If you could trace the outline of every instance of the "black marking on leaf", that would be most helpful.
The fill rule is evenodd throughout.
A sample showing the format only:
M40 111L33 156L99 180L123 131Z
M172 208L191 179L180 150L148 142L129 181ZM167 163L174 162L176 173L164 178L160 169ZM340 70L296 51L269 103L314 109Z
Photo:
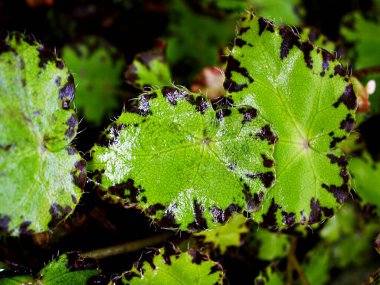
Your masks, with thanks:
M255 108L251 107L243 107L238 109L239 113L244 115L244 120L243 118L242 124L244 124L253 120L257 115L257 110Z
M86 161L82 159L82 160L77 161L74 165L75 169L72 173L74 183L81 189L85 189L84 188L86 181L86 172L85 167L86 169Z
M188 224L188 229L192 231L201 230L207 229L207 222L205 218L203 216L203 212L205 211L205 207L197 202L197 200L194 200L193 203L193 208L194 222Z
M321 213L321 209L319 199L315 200L314 197L313 197L310 202L310 206L311 210L309 217L309 224L313 224L318 222L320 221L322 216Z
M355 110L357 105L356 102L356 96L354 92L353 86L354 85L350 84L346 87L345 91L337 101L332 105L336 108L342 103L350 110Z
M7 215L4 215L4 216L0 214L0 232L2 232L7 234L11 233L9 231L9 223L11 219L11 217Z
M75 149L69 146L67 147L66 148L68 155L72 155L76 154L76 153Z
M267 158L265 154L261 154L261 156L263 160L263 166L267 168L270 168L274 166L274 161L268 158Z
M245 33L251 28L248 27L241 27L239 31L239 36L240 36Z
M268 31L272 33L274 32L274 23L272 21L268 21L268 20L263 18L259 18L258 22L259 24L259 36L261 36L261 35L264 31Z
M262 192L252 194L248 185L246 184L244 184L243 189L243 193L245 198L246 204L247 202L247 207L249 211L257 211L260 207L264 197L264 193Z
M59 60L56 56L52 51L48 49L43 46L39 46L37 49L37 50L39 53L39 59L40 59L39 63L39 67L44 69L49 62L53 62L55 63L57 68L62 69L65 67L65 66L62 60Z
M327 51L323 49L322 50L322 67L323 71L319 74L323 77L328 69L329 69L329 62L335 60L335 56L330 53Z
M287 57L291 49L295 46L299 47L300 43L299 38L289 26L283 26L279 28L280 37L281 36L282 37L282 41L280 49L280 55L281 59L283 59Z
M168 242L166 242L164 248L164 253L162 255L163 259L165 264L170 265L172 264L171 261L170 257L172 256L176 256L178 252L177 251L175 247L172 243Z
M288 226L293 226L291 225L295 224L295 213L288 213L284 211L281 212L283 217L282 222L286 224Z
M72 208L69 206L63 207L60 205L56 203L53 203L50 208L49 211L49 212L51 216L51 220L48 225L50 227L48 228L53 228L58 225L60 221L64 218L70 213L72 212Z
M122 124L119 125L115 122L111 124L111 125L106 133L103 133L99 140L99 145L103 146L108 147L111 145L116 144L119 142L120 131L125 129L126 127L126 125Z
M76 197L72 194L71 197L73 203L76 204L78 203L78 201Z
M178 206L174 205L166 210L162 218L159 222L157 222L160 227L165 228L178 228L179 226L175 221L175 216L174 212L177 207Z
M234 46L243 47L246 43L247 45L247 42L240 38L236 38L234 44L236 45Z
M232 112L230 109L220 109L216 111L216 117L219 121L223 121L224 117L230 116Z
M231 92L237 92L248 86L246 83L238 85L235 81L232 80L232 71L236 72L240 74L245 77L248 81L250 83L254 82L254 80L249 74L248 70L245 68L240 66L240 62L234 58L230 55L228 58L226 71L225 73L226 79L224 83L224 88L230 91Z
M214 110L223 109L227 109L233 106L234 106L234 102L232 98L230 97L222 97L216 101L212 102L212 106Z
M194 97L195 96L190 96L190 95L184 98L190 103L196 106L196 111L202 113L200 114L204 114L205 111L210 108L210 104L208 103L206 99L201 96L197 96L195 100Z
M148 215L152 216L156 215L157 211L161 210L165 210L165 206L159 203L155 203L157 204L152 205L145 210Z
M161 250L152 248L153 249L149 249L149 251L144 253L142 258L135 264L135 266L139 272L143 273L144 271L142 267L143 267L144 262L146 262L150 265L153 270L157 269L156 268L155 264L153 262L154 257L160 253L160 251Z
M75 114L72 114L68 120L67 119L66 123L69 127L66 131L65 135L70 139L74 137L76 133L77 121Z
M343 129L349 132L353 129L355 125L355 121L351 114L347 114L346 118L342 121L341 121L340 125L340 129Z
M194 263L198 265L202 263L204 261L208 261L209 259L207 255L195 249L192 248L188 250L188 253L191 257L192 255L192 263Z
M347 198L349 194L349 189L347 184L345 183L344 183L340 186L333 185L327 186L326 184L322 184L322 187L326 189L326 190L334 195L338 203L343 203Z
M313 66L313 62L311 57L310 54L313 49L313 45L310 42L306 41L301 44L300 49L303 53L304 55L304 59L306 63L307 67L311 69Z
M332 141L330 143L330 148L334 148L337 144L338 143L342 141L347 137L345 136L341 136L343 137L332 137Z
M258 137L262 140L267 140L269 144L273 144L277 141L277 137L272 131L269 125L269 123L262 128L261 129L259 133L256 133L256 137Z
M269 188L273 183L274 179L274 173L270 171L271 172L259 173L255 174L249 173L246 174L246 177L253 179L259 178L264 185L265 188Z
M160 51L156 50L152 51L150 51L141 53L136 55L135 59L142 63L144 65L149 69L151 69L151 62L157 59L162 62L164 61L163 55Z
M69 252L71 253L67 253L67 261L68 259L66 266L70 271L75 271L84 270L97 269L98 267L96 260L91 258L84 258L77 252Z
M334 75L338 75L337 74L341 76L342 77L346 77L347 75L347 70L344 68L343 67L341 64L339 64L335 66L334 69Z
M281 206L275 203L274 199L273 197L269 208L267 213L263 215L263 219L262 226L270 229L276 227L277 223L276 218L276 214L277 210L281 208Z
M227 222L230 217L231 217L232 213L237 212L241 213L242 211L241 207L237 205L233 204L231 204L224 210L221 209L215 206L210 207L210 211L213 216L213 221L219 223L223 224L223 223Z
M128 199L127 203L132 203L134 204L138 202L139 195L143 192L144 192L144 190L134 185L134 180L132 179L128 179L127 182L120 183L113 186L108 189L109 193L110 193L125 200ZM125 194L125 190L129 190L129 194Z
M57 87L60 87L61 83L61 77L59 76L57 76L55 80L55 85L56 83Z
M151 114L151 112L149 109L149 101L158 97L156 93L152 93L150 94L145 94L140 96L139 99L132 104L128 111L132 113L136 113L144 117Z
M223 266L222 268L221 264L218 263L216 264L213 266L212 266L208 275L214 274L214 273L223 271Z
M32 221L26 221L22 223L21 223L19 227L19 231L20 235L30 235L34 234L34 230L30 229L28 230L27 228L30 226L31 222Z
M236 164L231 162L230 164L229 162L227 166L229 170L234 170L236 168Z
M162 93L165 98L173 105L176 105L178 100L181 99L182 99L188 96L188 93L182 90L180 90L174 87L170 87L168 86L162 88Z
M67 77L67 83L60 89L59 90L59 99L62 100L62 108L65 109L69 109L69 105L72 100L74 99L75 89L74 80L72 75L69 75L68 79Z

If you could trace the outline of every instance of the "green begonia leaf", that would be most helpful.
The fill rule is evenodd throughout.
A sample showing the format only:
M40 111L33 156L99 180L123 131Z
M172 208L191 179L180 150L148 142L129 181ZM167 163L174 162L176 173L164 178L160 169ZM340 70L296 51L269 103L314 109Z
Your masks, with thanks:
M225 223L227 224L214 228L214 229L202 231L198 233L194 233L197 239L201 238L203 244L210 244L215 249L219 249L221 254L224 254L229 247L239 247L241 244L242 236L250 231L247 225L247 218L242 215L243 214L233 213L230 219Z
M73 285L80 285L85 284L90 278L98 275L95 262L84 259L74 252L69 254L65 254L47 264L34 278L31 276L13 276L1 278L1 272L0 275L0 284L9 285L23 284L48 285L64 285L68 284ZM4 272L3 276L12 275L13 273Z
M264 285L262 284L269 285L283 285L286 283L283 281L283 277L281 273L275 270L270 266L269 266L264 270L266 271L261 272L259 276L255 279L255 285Z
M335 43L331 41L317 29L313 27L305 27L301 29L300 30L300 38L303 40L308 40L314 44L316 46L324 49L332 53L337 50Z
M157 90L140 96L128 112L123 113L106 131L100 144L94 146L92 153L93 158L89 163L89 170L99 173L95 179L103 190L103 198L121 202L129 206L136 206L142 209L162 227L189 230L202 230L227 221L232 212L253 212L259 209L265 194L274 181L272 153L275 136L266 121L261 118L254 108L242 106L236 108L225 105L215 111L203 96L172 87L165 87L161 90Z
M290 237L284 234L279 233L275 232L271 232L265 229L259 229L253 233L254 237L259 243L260 246L257 257L262 260L272 261L277 258L281 258L286 257L288 253L290 248Z
M86 121L95 125L100 125L105 116L110 115L112 110L116 108L118 103L119 88L122 83L122 71L124 66L124 62L116 49L103 39L92 36L88 36L80 42L74 44L68 45L63 48L63 58L73 74L77 86L76 91L75 104L78 109L80 115L83 115Z
M143 90L147 86L162 87L167 86L171 84L171 75L169 67L160 51L149 51L136 55L131 65L129 65L127 70L125 73L125 77L127 82L137 88Z
M209 285L210 284L222 284L223 276L223 271L221 265L209 259L208 256L194 249L190 249L186 252L178 252L168 247L164 249L154 250L147 254L132 269L132 270L122 275L121 278L122 284L165 284L169 285L180 284L186 285L199 284Z
M74 95L74 86L73 79L62 61L43 46L30 38L18 33L11 33L5 40L0 43L0 135L0 231L13 235L45 231L72 212L81 195L85 180L85 163L75 149L71 147L70 143L76 135L78 122L74 111L69 107Z
M322 49L314 47L309 41L303 43L289 26L276 28L271 22L247 13L241 25L240 32L236 39L227 63L225 87L236 106L247 105L254 107L269 121L278 137L274 155L276 166L276 183L267 194L263 211L254 217L268 226L286 227L296 223L311 224L319 222L325 218L330 217L349 195L350 185L350 177L346 168L347 164L346 159L336 147L339 142L345 139L354 126L356 103L356 97L345 70L336 60L333 55Z
M302 266L305 274L310 284L321 285L330 284L326 282L329 282L330 276L329 271L331 267L331 247L319 246L310 251L308 257L308 261Z
M379 192L380 184L380 165L378 162L374 162L372 158L368 152L364 152L362 156L350 158L349 165L350 172L353 177L353 188L361 199L362 206L366 206L370 205L375 206L375 211L380 218L380 190Z

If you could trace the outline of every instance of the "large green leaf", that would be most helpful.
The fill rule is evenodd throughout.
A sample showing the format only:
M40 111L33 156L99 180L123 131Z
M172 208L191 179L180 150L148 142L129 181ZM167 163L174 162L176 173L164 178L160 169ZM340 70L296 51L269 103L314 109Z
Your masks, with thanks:
M42 45L19 33L11 33L5 41L0 42L0 186L0 231L13 235L45 231L72 212L80 197L85 181L84 163L77 151L69 145L76 134L78 122L74 111L69 107L74 95L74 82L64 63Z
M186 252L179 252L168 246L165 249L153 250L143 256L143 258L131 269L133 270L127 272L120 277L122 284L168 284L166 285L177 284L189 285L196 284L201 285L218 284L222 284L223 277L223 273L221 265L210 260L208 256L194 249L190 249Z
M286 227L296 223L313 224L333 215L335 209L339 207L348 196L350 188L350 177L346 169L347 163L340 150L336 148L337 143L344 140L353 127L356 107L356 97L345 70L333 56L325 50L314 47L309 41L302 42L289 26L277 28L271 22L247 13L241 25L240 30L228 60L225 85L231 99L235 105L248 105L257 109L270 122L278 137L275 153L277 179L275 184L266 197L263 211L255 218L268 226Z
M103 199L118 201L129 206L136 206L142 209L151 217L160 221L159 225L163 227L196 230L208 228L228 220L232 212L253 212L259 209L265 194L274 181L274 173L272 156L273 146L276 138L266 121L261 118L254 108L241 105L237 108L226 105L214 111L205 98L198 94L192 94L185 90L172 87L165 87L161 90L157 90L140 96L130 110L122 114L106 131L100 144L94 146L92 153L93 158L89 163L89 170L94 171L99 175L95 178L103 191Z
M7 285L25 284L52 285L64 285L68 284L73 285L80 285L85 284L90 278L98 275L97 266L91 259L84 259L76 253L69 253L61 256L57 259L53 260L49 263L34 277L26 275L14 276L14 272L9 268L2 272L0 272L0 284Z
M116 49L103 39L92 36L87 36L81 41L74 44L66 45L63 49L63 57L67 65L74 76L75 81L77 85L75 104L80 114L84 116L85 120L90 123L96 125L100 125L103 118L111 114L112 110L116 108L118 103L117 98L120 92L119 88L122 82L122 72L124 65L124 61Z

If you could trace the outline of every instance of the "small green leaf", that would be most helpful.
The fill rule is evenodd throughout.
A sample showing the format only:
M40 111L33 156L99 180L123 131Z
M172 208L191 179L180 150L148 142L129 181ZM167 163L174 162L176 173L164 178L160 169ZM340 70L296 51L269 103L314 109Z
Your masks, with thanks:
M281 273L275 270L270 266L269 266L262 272L260 272L260 274L255 280L255 285L283 285L286 283L283 281L283 277Z
M88 36L80 42L74 44L68 45L63 48L63 57L67 65L74 76L75 81L77 85L75 104L80 114L83 115L86 121L95 125L100 125L105 116L110 115L112 110L116 108L118 103L117 98L119 94L119 88L122 82L122 71L124 66L124 62L116 49L103 39L92 36Z
M254 237L259 243L258 258L262 260L272 261L275 259L280 259L284 257L288 254L290 247L290 237L284 234L279 233L275 232L271 232L265 229L259 229L253 233Z
M190 93L186 90L172 87L165 87L161 90L157 90L140 96L128 112L122 114L117 121L110 125L99 144L92 149L93 158L89 163L89 170L94 171L98 174L96 179L103 190L103 199L118 201L124 204L141 208L161 226L168 228L179 228L185 230L202 230L227 221L233 212L253 212L259 209L263 198L274 180L272 152L275 136L266 121L261 118L254 108L241 105L237 107L223 106L214 111L205 98L198 94Z
M375 210L379 218L380 216L380 190L379 192L380 184L380 162L374 162L371 156L368 152L364 152L361 156L354 157L350 159L349 164L350 173L352 174L353 178L353 188L360 197L361 199L361 203L364 207L370 205L375 206Z
M0 199L1 203L0 216L0 231L13 235L45 231L54 226L70 214L80 198L85 181L85 163L75 149L71 147L70 143L76 135L78 122L75 113L70 107L70 103L73 99L75 89L73 79L62 61L53 53L40 44L28 37L18 33L11 33L5 40L0 42L0 186Z
M321 285L329 284L330 276L329 271L331 267L331 247L328 247L321 245L309 252L308 257L308 261L302 266L305 274L310 284Z
M203 285L216 284L222 284L223 277L223 273L221 265L210 260L208 256L194 249L190 249L186 252L179 252L172 249L164 248L166 249L153 250L148 254L145 255L132 269L132 270L122 275L121 278L122 284L168 284L166 285L177 284L189 285L196 284Z
M263 211L254 217L268 227L288 227L296 223L313 224L331 216L349 195L350 185L350 177L346 167L348 162L336 146L341 141L345 139L354 126L356 99L352 85L349 81L346 71L337 61L333 55L322 49L314 47L310 42L302 42L289 26L276 28L271 22L247 13L241 25L240 32L236 39L227 63L225 87L235 105L248 105L257 109L270 122L278 137L274 155L276 163L276 183L266 196Z
M203 244L211 244L214 249L219 249L221 254L224 254L229 247L239 247L241 244L242 236L250 231L247 225L247 218L240 214L233 213L230 219L225 223L227 224L214 228L214 229L202 231L193 235L197 237L197 239L201 238Z
M131 65L129 65L127 70L125 73L125 77L127 82L137 88L143 90L145 86L162 87L171 85L171 75L169 67L160 51L150 51L136 55Z

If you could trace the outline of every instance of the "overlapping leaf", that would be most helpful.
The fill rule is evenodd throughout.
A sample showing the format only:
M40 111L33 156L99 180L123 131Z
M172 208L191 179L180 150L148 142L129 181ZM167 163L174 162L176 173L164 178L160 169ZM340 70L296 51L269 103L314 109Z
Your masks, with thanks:
M130 271L117 278L123 284L181 284L188 285L197 284L201 285L216 284L222 284L223 278L223 271L221 265L210 260L208 256L194 249L190 249L186 252L179 252L167 246L165 249L153 250L145 255Z
M77 152L70 145L77 132L77 117L69 105L74 96L74 86L73 79L62 61L43 46L22 34L12 33L0 45L0 186L0 231L13 235L45 231L72 212L79 199L85 179L84 167L85 163Z
M118 201L129 206L136 206L142 209L163 227L196 230L212 227L218 223L225 223L233 212L253 212L259 209L265 194L274 181L274 163L272 157L273 145L276 138L267 122L261 118L254 108L243 106L236 107L226 106L214 111L205 98L198 94L191 94L185 90L172 87L165 88L141 95L130 109L119 117L106 131L100 144L96 145L92 151L93 160L89 162L89 169L98 174L95 179L102 190L103 199Z
M347 163L340 150L336 149L337 143L344 140L353 127L356 107L356 97L345 70L333 56L325 50L315 47L309 42L302 42L296 33L288 26L277 28L271 22L247 13L241 25L239 34L229 57L226 74L225 88L229 90L229 95L235 105L248 105L257 109L270 122L278 137L274 155L277 175L276 183L265 198L265 207L260 215L255 216L267 226L289 226L296 223L313 224L333 215L334 211L341 205L348 195L350 188L350 178L346 168Z

